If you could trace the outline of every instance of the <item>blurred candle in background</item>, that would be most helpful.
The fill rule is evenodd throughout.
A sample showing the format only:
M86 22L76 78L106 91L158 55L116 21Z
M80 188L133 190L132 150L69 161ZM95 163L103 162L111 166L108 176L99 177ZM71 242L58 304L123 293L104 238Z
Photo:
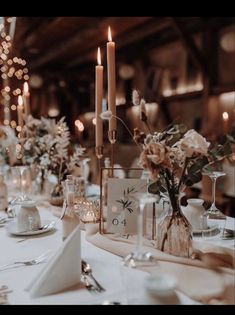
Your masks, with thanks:
M142 99L140 102L140 120L145 120L146 116L147 118L146 104L145 100Z
M223 125L223 133L226 134L229 132L229 116L228 112L224 112L222 113Z
M23 125L23 110L24 108L23 103L23 99L21 95L19 95L18 98L17 115L18 113L18 127L19 125L22 129Z
M25 82L23 88L23 94L24 106L26 118L27 118L30 113L30 98L29 87L27 82Z
M103 92L103 67L101 64L101 58L100 47L98 47L97 56L97 61L98 65L96 67L96 80L95 99L95 106L96 112L95 119L96 125L95 123L96 129L96 147L104 146L103 145L103 122L101 118L100 119L100 115L102 112Z
M115 116L116 116L116 79L115 58L115 44L112 40L112 36L110 26L108 29L108 33L107 54L107 61L108 81L108 108L112 113ZM112 117L109 122L109 131L112 131L117 129L117 124L116 117L113 117Z

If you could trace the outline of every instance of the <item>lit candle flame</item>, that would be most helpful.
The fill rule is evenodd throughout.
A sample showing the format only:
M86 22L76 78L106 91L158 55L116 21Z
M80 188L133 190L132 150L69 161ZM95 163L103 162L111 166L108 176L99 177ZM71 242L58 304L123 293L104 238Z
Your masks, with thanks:
M23 90L24 94L27 94L29 91L29 87L27 82L25 82L23 86Z
M112 35L110 25L108 28L108 41L111 42L112 42Z
M23 104L23 99L21 95L19 95L18 98L18 106L21 106L22 108Z
M229 115L228 112L223 112L222 115L224 121L227 121L229 119Z
M101 65L101 56L100 47L98 47L97 55L97 59L98 65Z

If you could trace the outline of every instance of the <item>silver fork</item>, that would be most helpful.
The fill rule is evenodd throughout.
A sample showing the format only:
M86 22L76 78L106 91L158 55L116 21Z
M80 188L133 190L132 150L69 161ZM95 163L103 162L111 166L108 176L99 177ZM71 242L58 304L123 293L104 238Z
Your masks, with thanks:
M86 289L92 294L96 294L101 292L93 285L89 282L86 276L86 275L83 274L81 278L81 279L85 285Z
M7 269L15 267L17 265L24 265L29 266L36 265L45 261L46 259L46 257L47 253L46 253L44 254L43 254L34 259L23 261L15 261L14 263L10 264L8 264L0 266L0 271L3 271Z
M97 287L97 289L99 292L103 292L106 291L95 278L93 275L91 266L86 262L87 261L82 260L82 270L83 274L84 274L90 277L94 282Z

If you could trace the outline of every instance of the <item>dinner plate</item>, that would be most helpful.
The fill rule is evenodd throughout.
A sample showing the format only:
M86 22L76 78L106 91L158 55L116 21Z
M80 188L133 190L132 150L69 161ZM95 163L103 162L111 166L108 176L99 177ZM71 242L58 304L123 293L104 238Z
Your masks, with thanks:
M43 226L50 224L51 225L46 228L41 230L35 230L23 232L19 232L17 228L17 223L16 221L10 222L6 227L6 231L7 229L8 233L18 236L30 236L34 235L43 234L48 232L54 229L55 228L55 224L54 221L46 220L41 220L42 227Z
M8 218L2 218L1 216L0 221L0 227L3 227L8 223L12 221L12 219Z

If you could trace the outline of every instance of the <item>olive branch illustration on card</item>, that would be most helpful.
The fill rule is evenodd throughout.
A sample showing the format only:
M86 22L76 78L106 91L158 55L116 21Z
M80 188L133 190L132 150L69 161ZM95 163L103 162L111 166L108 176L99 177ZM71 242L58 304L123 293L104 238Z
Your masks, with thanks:
M134 210L132 209L133 203L133 201L129 199L131 198L133 194L137 193L138 191L135 186L130 186L132 187L127 187L127 189L124 189L123 193L123 197L118 200L116 200L116 202L121 204L122 206L122 210L124 211L126 210L130 212L128 213L132 213Z

